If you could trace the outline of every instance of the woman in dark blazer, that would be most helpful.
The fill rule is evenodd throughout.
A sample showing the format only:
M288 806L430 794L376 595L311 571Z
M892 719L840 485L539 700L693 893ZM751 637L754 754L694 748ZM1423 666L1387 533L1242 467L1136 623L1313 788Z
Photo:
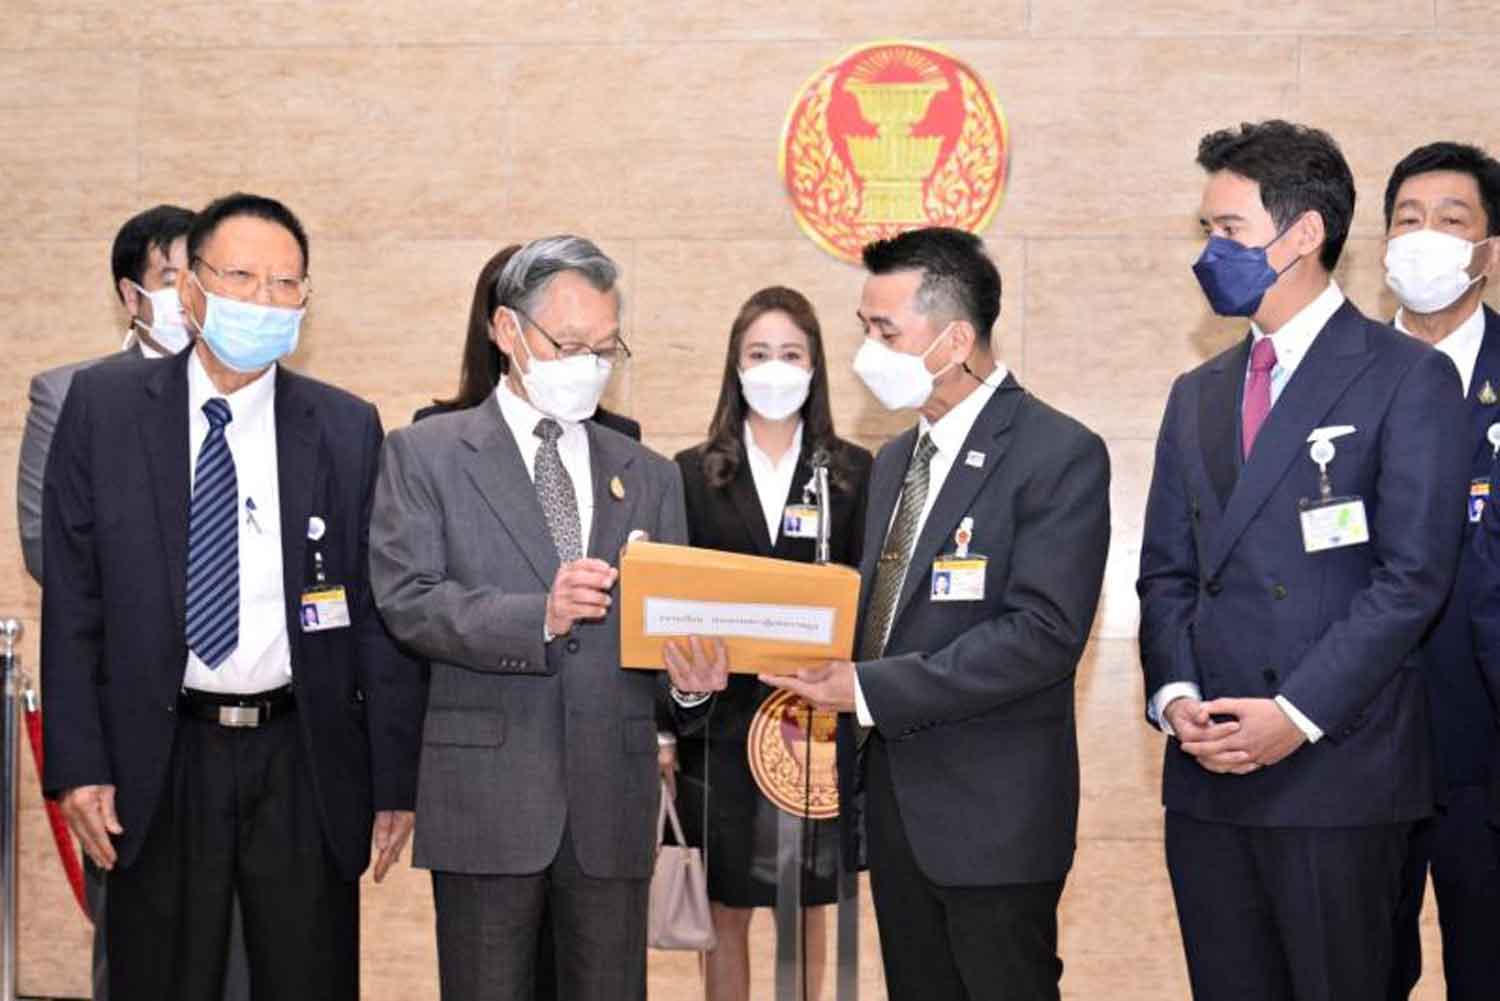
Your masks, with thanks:
M815 559L815 541L784 531L786 508L805 504L814 455L828 464L832 489L831 560L858 567L871 454L835 436L831 415L825 354L817 317L808 299L792 289L772 286L750 296L731 327L720 395L706 441L675 456L684 482L691 545L699 547L807 562ZM776 808L756 787L747 760L746 738L756 711L773 691L750 675L735 675L717 699L706 731L679 738L678 808L690 843L704 845L702 828L707 794L709 894L719 943L706 959L706 993L709 1001L744 1001L749 993L748 930L753 908L775 905ZM836 900L837 820L807 822L817 829L807 843L814 846L803 878L805 904L822 906ZM824 907L812 906L806 916L809 997L818 997L826 945Z

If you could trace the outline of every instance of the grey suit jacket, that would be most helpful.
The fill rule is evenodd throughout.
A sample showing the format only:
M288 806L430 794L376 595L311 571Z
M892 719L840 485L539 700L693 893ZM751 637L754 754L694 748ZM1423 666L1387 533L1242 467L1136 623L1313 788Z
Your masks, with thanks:
M46 464L57 421L74 375L77 371L107 359L139 357L139 350L132 348L114 354L67 364L38 373L30 382L28 409L18 463L17 498L17 521L24 561L28 572L40 585L43 573L42 530L42 490Z
M371 579L376 600L392 633L433 664L418 783L414 864L435 870L473 874L533 874L545 869L555 857L566 825L583 871L598 878L647 878L652 868L658 795L654 707L664 676L620 669L618 606L603 621L577 624L569 635L544 644L545 603L560 562L517 444L493 400L471 410L437 416L391 434L386 440L371 522ZM592 485L595 509L587 554L614 564L631 530L643 529L656 541L686 543L687 534L681 480L675 465L616 432L588 423Z

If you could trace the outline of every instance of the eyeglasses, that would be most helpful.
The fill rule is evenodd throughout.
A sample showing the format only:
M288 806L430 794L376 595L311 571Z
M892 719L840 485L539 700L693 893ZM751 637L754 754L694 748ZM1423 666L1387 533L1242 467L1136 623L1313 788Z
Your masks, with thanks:
M581 342L560 342L530 316L526 313L512 307L517 314L538 331L555 350L559 358L566 359L591 355L598 364L608 367L614 367L631 359L631 353L621 337L615 336L606 347L596 348Z
M271 275L263 281L260 276L247 270L236 268L218 269L200 257L195 257L193 263L202 265L214 275L225 293L232 298L243 301L253 301L265 285L271 302L277 306L285 308L298 308L306 303L311 291L310 279L306 276Z

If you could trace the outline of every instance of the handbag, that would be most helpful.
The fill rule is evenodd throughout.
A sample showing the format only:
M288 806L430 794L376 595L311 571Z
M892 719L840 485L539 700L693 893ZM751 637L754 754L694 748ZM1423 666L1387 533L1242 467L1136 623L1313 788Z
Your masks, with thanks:
M705 863L702 850L687 846L674 804L663 781L658 821L657 854L649 891L648 944L652 949L708 951L716 947L716 938L708 900ZM676 845L664 845L665 826L670 819Z

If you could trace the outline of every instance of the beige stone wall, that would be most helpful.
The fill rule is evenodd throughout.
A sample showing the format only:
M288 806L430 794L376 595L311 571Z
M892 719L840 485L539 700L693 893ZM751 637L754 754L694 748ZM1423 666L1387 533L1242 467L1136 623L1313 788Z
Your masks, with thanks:
M501 243L568 229L594 236L623 262L628 284L628 330L639 360L612 391L616 404L643 421L651 445L668 452L698 439L708 418L729 319L748 292L775 281L803 288L816 302L832 344L837 419L842 430L873 446L898 427L858 386L847 368L859 337L852 317L861 275L817 251L795 228L775 172L777 137L794 90L822 63L865 40L909 36L940 42L987 77L1005 108L1014 140L1010 191L987 237L1004 273L1003 354L1029 388L1106 436L1115 462L1114 535L1105 599L1078 684L1084 797L1079 858L1062 910L1066 996L1152 999L1187 995L1162 853L1157 778L1160 739L1142 725L1132 585L1154 432L1171 377L1231 341L1239 328L1211 319L1187 267L1198 251L1196 141L1207 129L1281 115L1325 126L1343 143L1360 184L1359 214L1340 279L1365 309L1387 315L1394 304L1380 292L1380 196L1390 165L1413 145L1443 137L1500 145L1500 99L1491 81L1500 3L1471 0L923 0L894 4L793 0L547 4L481 0L162 4L130 0L7 0L0 15L0 295L9 364L0 376L0 470L14 469L29 376L41 368L114 349L122 322L108 284L107 245L126 215L163 199L194 206L236 187L277 195L301 213L310 230L316 297L297 366L376 400L389 427L454 385L469 292L478 266ZM59 878L27 767L21 938L24 992L83 995L88 935ZM366 997L436 998L429 893L424 875L406 870L365 896ZM12 527L12 478L0 476L0 611L26 621L28 663L35 665L38 592L24 574ZM677 955L653 959L654 997L694 997L692 960ZM866 947L868 997L881 994L873 949ZM1421 990L1436 998L1441 974L1433 968Z

